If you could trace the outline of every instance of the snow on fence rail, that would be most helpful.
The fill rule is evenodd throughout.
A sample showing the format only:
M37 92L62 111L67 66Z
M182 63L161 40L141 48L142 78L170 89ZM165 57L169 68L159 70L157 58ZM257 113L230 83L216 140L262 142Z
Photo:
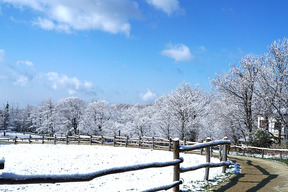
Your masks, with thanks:
M98 171L89 173L81 174L76 174L54 175L21 175L9 173L3 173L0 178L0 184L22 184L45 183L51 183L74 182L89 181L99 177L105 176L107 175L126 172L140 170L150 168L160 168L170 166L184 162L183 161L183 159L178 159L174 160L165 162L155 162L143 164L139 164L128 166L119 167L115 167Z
M60 137L55 135L54 137L49 136L34 136L30 135L27 137L20 137L16 136L14 137L10 137L0 138L0 144L11 143L17 144L18 143L43 143L41 144L48 143L53 143L55 144L60 143L64 143L68 144L73 143L73 144L78 143L78 144L83 143L108 145L119 146L124 146L128 147L129 146L142 148L150 148L155 149L153 148L167 149L171 152L172 143L172 139L167 139L156 137L144 137L132 138L120 136L113 136L115 137L107 136L87 136L81 135ZM189 142L185 140L180 142L180 144L185 145L193 145L198 143L196 142Z
M249 153L249 151L253 151L251 152L256 153L258 151L261 155L261 156L263 159L266 152L266 154L270 152L270 153L274 153L279 154L281 161L283 158L283 153L284 153L288 154L288 149L279 149L265 148L249 146L240 146L232 145L231 144L230 149L234 150L233 149L238 152L242 151L243 155L245 155L245 153Z
M2 173L0 176L0 184L24 184L47 183L74 182L89 181L102 176L119 173L122 173L130 171L135 171L150 168L160 168L170 166L174 166L173 179L173 183L145 190L145 192L165 190L173 188L173 192L179 191L179 186L184 182L180 178L180 174L189 171L205 168L205 174L204 179L209 180L209 168L216 167L222 167L222 172L225 173L228 166L232 164L231 162L227 160L228 149L231 143L225 136L224 140L213 141L209 138L207 138L205 143L199 143L180 141L179 139L169 140L160 138L148 137L131 138L130 140L126 137L118 137L116 136L112 137L96 136L72 137L74 136L58 137L54 137L46 138L47 139L51 139L55 145L57 141L63 141L67 144L73 140L80 143L81 139L84 139L92 144L94 142L103 144L107 142L112 143L114 147L117 144L128 146L129 143L140 147L145 145L154 149L155 145L157 144L157 140L161 141L159 145L168 144L168 149L171 150L171 142L173 142L173 160L164 162L156 162L119 167L116 167L85 174L75 174L53 175L19 175L11 173ZM180 164L185 161L180 156L180 152L190 151L200 149L202 154L202 149L205 149L206 163L205 163L190 167L180 167ZM212 146L219 146L219 158L221 162L217 163L210 163L212 150ZM43 143L46 141L44 136L43 137L33 138L29 135L28 139L28 143L32 143L32 140L37 141L37 139ZM19 138L15 137L14 142L16 145ZM0 163L2 163L4 168L5 159L2 159ZM195 145L187 147L187 143Z

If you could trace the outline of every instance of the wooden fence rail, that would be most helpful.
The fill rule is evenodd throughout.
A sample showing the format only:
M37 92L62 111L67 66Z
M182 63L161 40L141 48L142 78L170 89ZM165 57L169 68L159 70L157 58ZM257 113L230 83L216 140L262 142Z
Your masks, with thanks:
M11 173L2 173L0 179L0 184L22 184L49 183L72 182L89 181L95 178L111 174L122 173L130 171L135 171L150 168L158 168L170 166L174 166L173 183L168 185L161 186L146 190L144 192L166 190L173 188L174 192L179 191L179 187L183 182L180 178L180 173L196 170L201 168L205 168L205 180L209 180L209 168L214 167L223 167L222 172L225 173L226 169L232 163L227 160L227 150L232 141L226 139L218 141L213 141L209 138L207 138L205 143L200 143L181 141L178 139L166 139L154 137L146 137L132 138L116 136L112 137L98 136L81 136L51 137L34 137L30 136L21 138L15 137L10 143L16 143L22 142L31 144L32 143L53 143L55 144L60 142L68 144L71 143L76 143L80 144L81 142L103 144L107 144L115 146L117 145L124 146L135 146L147 148L159 148L164 147L170 151L173 141L173 155L174 159L171 161L161 162L157 162L112 168L85 174L48 175L19 175ZM206 163L184 168L179 165L185 160L180 157L180 152L202 149L205 147ZM225 147L219 147L221 153L220 163L210 163L212 146L221 146L221 145ZM2 139L0 142L9 143L9 140L7 141ZM2 161L4 166L5 160L3 159Z
M283 155L284 153L288 154L288 149L277 149L265 148L249 146L240 146L232 145L231 144L230 149L235 151L238 152L242 152L244 156L246 154L244 153L254 152L252 153L257 153L257 152L262 155L261 156L263 159L266 152L266 154L270 153L279 154L281 160L283 159Z
M208 136L205 143L202 143L196 144L192 146L187 146L179 145L180 142L179 139L174 139L173 142L173 155L174 159L179 159L179 153L182 152L196 150L205 148L206 162L207 163L200 164L195 166L183 168L184 167L180 167L180 164L178 164L174 165L173 180L177 182L180 178L180 173L183 173L189 171L193 171L201 168L205 168L205 174L204 179L207 180L209 179L209 168L214 167L223 167L222 172L225 173L228 166L231 165L231 161L227 161L227 157L228 152L227 151L228 147L227 146L231 145L231 141L227 140L227 137L224 137L224 140L214 141L213 141ZM223 149L222 147L223 153L220 153L224 155L220 158L220 160L225 159L226 161L222 161L219 163L210 163L211 160L212 146L220 146L223 145L224 147ZM179 190L179 185L173 188L173 192L178 192ZM219 147L219 151L221 150L221 147Z
M40 143L44 144L47 143L51 143L58 144L56 143L75 144L98 144L107 145L131 147L148 148L167 149L171 152L172 144L172 140L165 139L156 137L144 137L132 138L120 136L116 136L112 137L108 136L87 136L81 135L60 137L55 135L54 137L48 136L31 136L26 137L19 137L15 136L14 138L0 138L0 144L8 144L15 143L13 144L24 143ZM192 145L197 144L197 142L186 142L186 145ZM180 142L185 143L184 140Z
M119 167L115 167L98 171L84 174L76 174L54 175L21 175L9 173L2 173L1 177L0 178L0 184L24 184L47 183L53 183L74 182L89 181L94 179L100 177L112 174L123 173L125 172L141 170L149 168L160 168L170 166L181 163L184 161L181 159L176 159L178 160L174 160L165 162L155 162L144 164L139 164L128 166Z

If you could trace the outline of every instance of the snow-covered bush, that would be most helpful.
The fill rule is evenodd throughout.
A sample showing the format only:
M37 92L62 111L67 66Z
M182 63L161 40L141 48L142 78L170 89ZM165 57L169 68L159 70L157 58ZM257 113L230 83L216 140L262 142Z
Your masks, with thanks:
M249 138L250 144L253 146L260 147L264 147L269 148L272 144L271 136L267 130L262 129L258 129L255 131L253 131Z

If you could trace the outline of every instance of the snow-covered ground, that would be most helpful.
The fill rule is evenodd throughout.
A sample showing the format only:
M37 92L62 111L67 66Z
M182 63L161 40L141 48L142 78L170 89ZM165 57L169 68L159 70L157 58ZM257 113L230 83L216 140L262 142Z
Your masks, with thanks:
M172 152L143 149L101 146L73 145L47 145L35 144L31 145L23 144L17 145L0 145L0 158L5 157L5 169L0 171L1 178L1 172L27 175L44 174L63 174L86 173L92 172L108 168L144 163L155 162L161 162L173 160L173 156ZM173 176L173 167L166 168L154 168L143 170L117 174L100 177L88 182L67 183L55 184L41 184L19 185L0 185L0 191L45 191L49 192L60 191L102 191L139 191L163 185L172 183ZM199 187L199 180L203 180L204 176L204 168L198 170L180 174L185 183L181 185L181 189L195 189ZM181 154L185 161L180 166L185 167L201 164L205 162L205 156L194 155L190 154ZM219 177L223 168L211 168L209 178ZM219 162L219 160L213 158L211 162Z
M2 130L0 130L0 138L4 138L10 137L14 138L15 136L20 137L29 137L30 135L33 136L38 136L38 135L26 133L21 133L13 131L6 131L6 136L4 137L4 131Z

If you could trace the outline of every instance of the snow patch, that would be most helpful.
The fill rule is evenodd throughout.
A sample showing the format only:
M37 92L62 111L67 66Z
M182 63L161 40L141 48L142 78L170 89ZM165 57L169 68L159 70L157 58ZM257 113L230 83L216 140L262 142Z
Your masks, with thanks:
M21 144L19 145L0 145L1 154L5 159L5 169L0 177L9 174L25 175L66 174L86 174L95 171L116 167L138 164L155 162L163 162L173 160L173 152L159 151L147 149L125 148L116 147L100 146L68 145L29 145ZM140 191L156 187L163 185L167 185L173 183L173 166L164 168L154 168L111 175L100 177L88 182L65 183L53 184L7 185L1 185L1 191L14 191L18 190L25 191L105 191ZM195 181L203 180L205 169L201 169L189 172L183 173L180 176L185 180L185 184L181 185L180 188L191 189L195 188ZM186 167L196 165L200 163L205 163L205 156L194 155L190 154L180 154L186 160L180 165ZM209 178L213 178L217 176L221 175L222 167L210 169L210 173ZM211 162L219 163L218 159L212 158Z

